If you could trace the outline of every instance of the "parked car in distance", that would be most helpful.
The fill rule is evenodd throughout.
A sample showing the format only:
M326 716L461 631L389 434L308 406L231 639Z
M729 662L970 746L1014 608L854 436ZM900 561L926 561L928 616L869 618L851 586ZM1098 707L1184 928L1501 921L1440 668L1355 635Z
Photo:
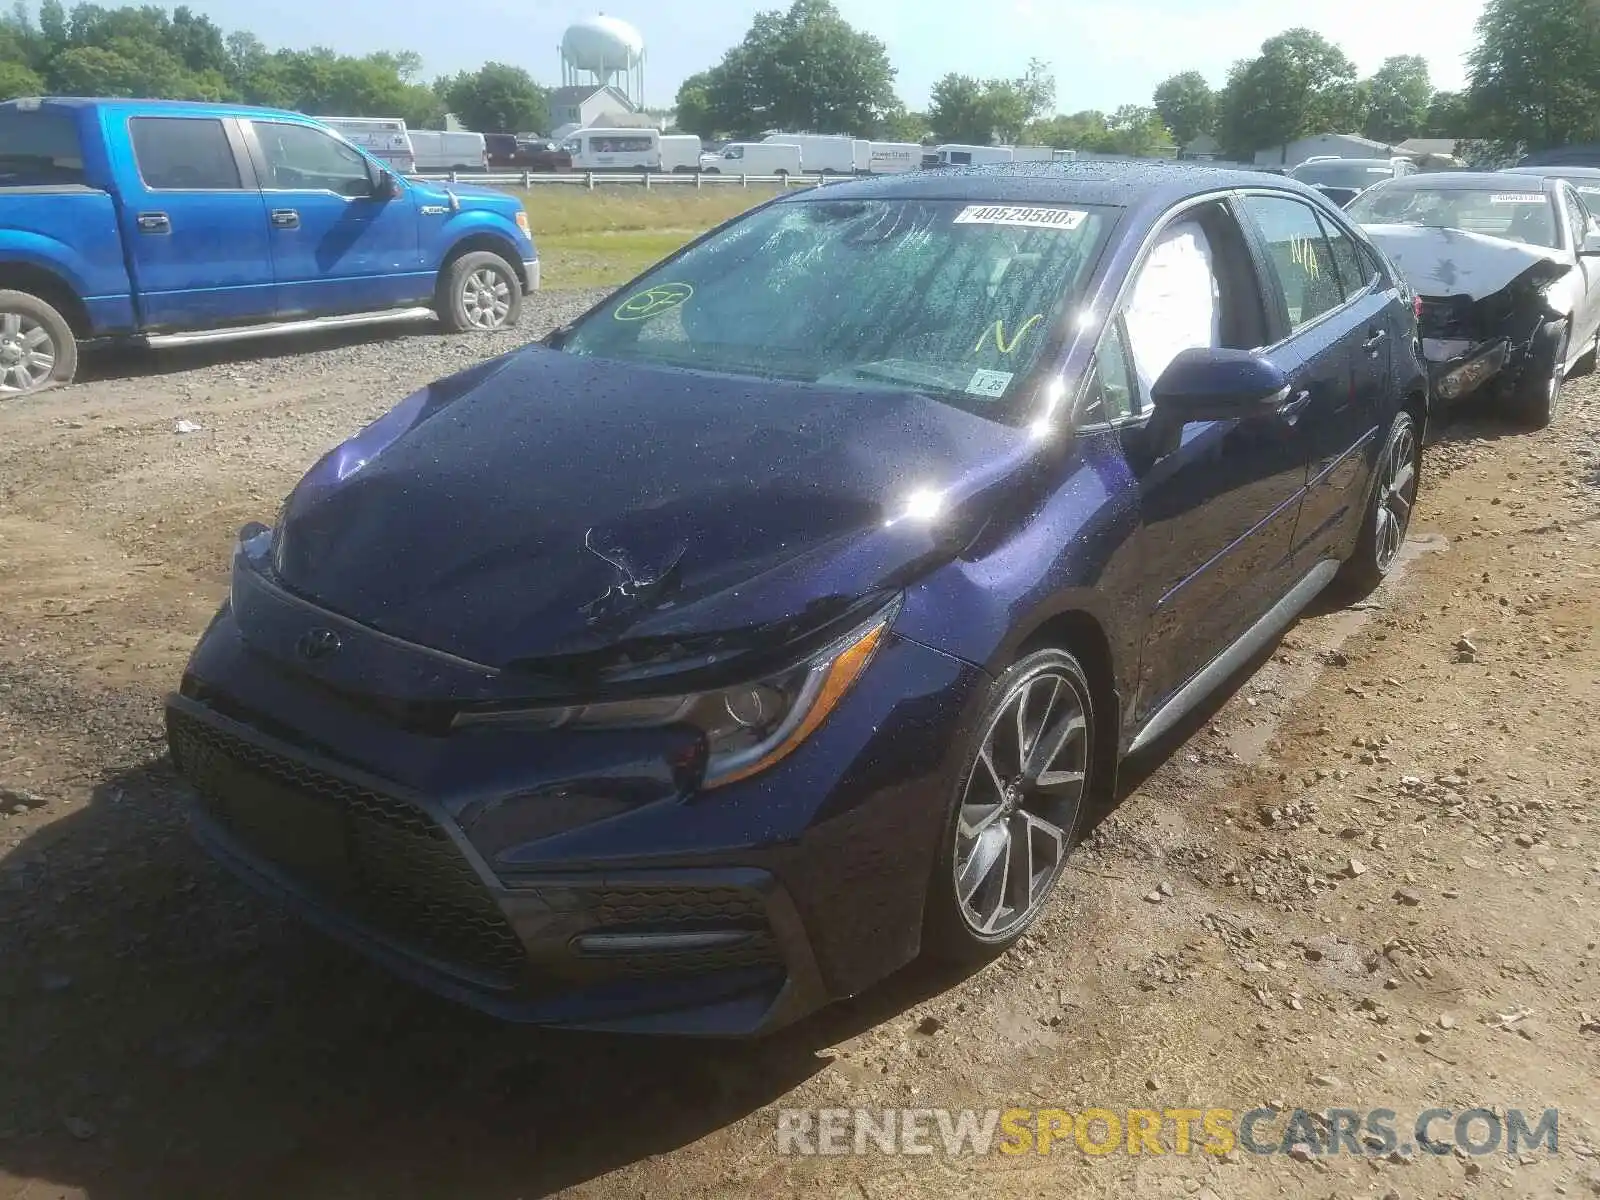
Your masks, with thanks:
M805 169L802 150L792 143L774 143L730 142L719 153L701 155L701 170L707 174L728 174L762 176L776 176L799 175Z
M417 173L466 172L486 172L489 166L485 134L465 131L411 130L409 134L413 149Z
M1014 162L1014 148L1009 146L942 144L924 152L924 166L942 168L990 165Z
M659 157L656 169L665 173L693 173L699 170L703 150L701 140L697 135L681 134L662 134L659 139Z
M1507 169L1508 174L1525 174L1563 180L1571 184L1591 218L1600 216L1600 167L1568 165L1520 166Z
M1289 170L1288 176L1321 191L1336 204L1345 207L1361 192L1379 182L1415 174L1418 170L1413 163L1403 158L1379 159L1362 159L1315 156Z
M524 292L538 287L539 265L526 214L516 197L484 188L435 186L406 179L311 118L277 110L228 105L136 100L26 99L0 105L0 400L72 380L79 340L138 339L157 347L347 324L415 318L431 309L452 330L495 330L517 322Z
M1346 210L1398 267L1420 299L1420 329L1437 396L1450 402L1492 385L1496 399L1520 422L1539 429L1559 415L1563 382L1570 373L1593 368L1600 329L1600 236L1572 185L1563 179L1511 173L1441 172L1381 183L1362 193Z
M385 118L320 116L313 119L333 130L349 142L401 175L415 174L419 168L411 134L402 118Z
M1127 753L1158 746L1203 699L1264 648L1331 582L1362 595L1394 568L1415 498L1428 399L1411 304L1382 258L1334 206L1293 181L1151 164L1094 163L892 176L785 194L698 239L545 340L429 385L330 453L294 488L275 527L246 525L233 554L231 597L202 637L167 708L171 760L196 791L195 831L231 869L415 981L504 1017L554 1024L696 1034L760 1033L871 985L922 952L972 964L1004 950L1036 921Z

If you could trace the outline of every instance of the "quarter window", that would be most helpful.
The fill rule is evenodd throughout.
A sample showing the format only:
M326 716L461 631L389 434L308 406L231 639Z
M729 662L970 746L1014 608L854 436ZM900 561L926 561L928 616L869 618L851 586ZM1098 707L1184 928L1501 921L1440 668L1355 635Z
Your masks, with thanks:
M256 121L254 127L265 161L267 175L265 186L270 190L326 190L348 197L367 197L373 192L366 158L348 144L319 129L310 126L278 122Z
M1329 242L1333 259L1338 270L1344 298L1350 299L1370 284L1374 273L1370 268L1366 267L1354 241L1338 225L1319 214L1319 221Z
M1314 210L1300 201L1283 197L1254 195L1245 197L1244 206L1257 223L1266 242L1270 266L1279 281L1286 300L1291 329L1296 331L1342 304L1344 297L1332 249Z
M130 137L140 176L148 188L154 190L240 190L242 186L237 162L220 119L177 117L137 117L130 120Z

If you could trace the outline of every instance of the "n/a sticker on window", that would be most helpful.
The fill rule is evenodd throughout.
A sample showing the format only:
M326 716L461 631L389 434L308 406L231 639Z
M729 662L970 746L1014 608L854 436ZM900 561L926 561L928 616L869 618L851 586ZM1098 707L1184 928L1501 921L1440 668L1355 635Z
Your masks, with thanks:
M1078 228L1088 216L1087 211L1061 208L990 205L967 206L954 220L954 224L982 224L1054 229L1070 231Z
M1515 204L1542 204L1546 202L1545 197L1541 194L1496 194L1491 196L1491 203L1508 205Z
M997 398L1003 395L1015 373L985 369L978 369L974 373L966 389L969 394L989 398Z

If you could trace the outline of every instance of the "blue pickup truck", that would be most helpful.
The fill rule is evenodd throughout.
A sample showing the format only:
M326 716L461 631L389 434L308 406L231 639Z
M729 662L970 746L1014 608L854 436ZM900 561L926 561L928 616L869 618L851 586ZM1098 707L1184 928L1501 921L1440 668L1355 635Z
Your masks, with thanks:
M311 118L279 110L180 102L46 98L0 103L0 400L72 380L81 340L132 339L160 346L411 317L432 309L452 331L499 330L518 321L524 294L539 287L539 263L524 209L515 197L486 188L437 185L401 177Z

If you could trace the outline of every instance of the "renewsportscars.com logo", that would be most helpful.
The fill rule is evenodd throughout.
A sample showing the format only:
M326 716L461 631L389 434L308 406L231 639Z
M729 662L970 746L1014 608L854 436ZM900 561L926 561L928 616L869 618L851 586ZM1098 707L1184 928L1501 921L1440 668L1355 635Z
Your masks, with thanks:
M1512 1156L1542 1148L1552 1155L1558 1153L1559 1110L1551 1108L1532 1114L1521 1109L1428 1109L1405 1121L1391 1109L1284 1110L1265 1106L1242 1111L1223 1108L1084 1108L1018 1108L1004 1110L898 1109L784 1109L777 1112L776 1145L780 1154L819 1155L887 1154L964 1156L1041 1154L1072 1149L1087 1155L1224 1155L1239 1151L1257 1155L1328 1156L1447 1155L1457 1150L1472 1156L1504 1151Z

